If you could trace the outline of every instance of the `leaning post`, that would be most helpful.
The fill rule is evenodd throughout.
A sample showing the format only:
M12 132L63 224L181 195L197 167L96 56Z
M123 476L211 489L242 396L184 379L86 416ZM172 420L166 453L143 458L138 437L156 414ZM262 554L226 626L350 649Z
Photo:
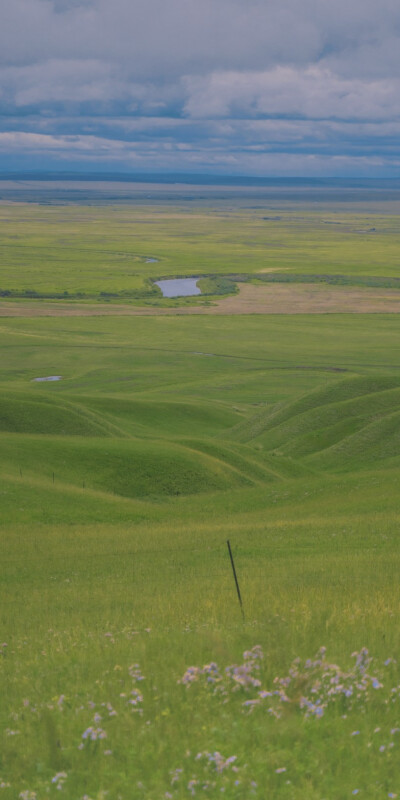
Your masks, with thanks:
M237 594L241 610L243 622L245 618L242 600L239 584L236 571L232 552L230 542L228 539L227 543L231 564L234 578L236 587Z

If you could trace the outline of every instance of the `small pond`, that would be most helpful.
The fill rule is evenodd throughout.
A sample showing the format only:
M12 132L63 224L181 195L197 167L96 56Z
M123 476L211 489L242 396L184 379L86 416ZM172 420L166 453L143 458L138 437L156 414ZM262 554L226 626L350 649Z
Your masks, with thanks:
M62 376L47 376L45 377L38 377L33 379L33 382L43 382L54 381L58 381L62 379Z
M199 295L201 292L197 285L198 278L183 278L181 279L171 279L156 281L156 285L161 289L163 296L168 298Z

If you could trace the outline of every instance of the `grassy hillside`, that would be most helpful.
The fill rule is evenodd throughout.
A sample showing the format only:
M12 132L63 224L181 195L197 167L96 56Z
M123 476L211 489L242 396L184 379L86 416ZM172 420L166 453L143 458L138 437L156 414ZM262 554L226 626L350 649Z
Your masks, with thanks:
M400 411L400 376L383 376L371 378L350 378L321 391L314 391L291 403L259 413L236 426L231 433L240 441L244 441L275 455L282 455L300 460L319 471L326 469L331 471L369 468L376 462L391 461L400 455L399 423Z
M0 546L1 550L0 655L0 795L7 800L64 797L70 800L180 800L199 797L239 799L344 800L356 794L369 800L399 796L399 583L400 355L396 315L266 316L227 317L69 318L0 319ZM46 236L55 237L48 218L66 212L68 241L84 235L75 209L17 209L26 237L39 238L38 214L44 213ZM193 246L199 260L210 245L205 222L193 216ZM241 249L231 238L234 220L227 218L214 241L216 263L222 246ZM244 619L238 603L225 540L232 544L243 601ZM59 242L53 281L67 274ZM146 254L158 256L157 237L165 234L163 217ZM59 382L35 383L34 378L61 375ZM202 224L205 244L202 252L195 242ZM355 270L358 256L355 247L346 250ZM236 236L245 242L251 231L244 224ZM89 211L85 209L88 247L91 241ZM42 257L50 275L44 239ZM95 267L84 279L95 282ZM125 209L127 229L133 212ZM386 219L388 237L396 235ZM378 254L370 247L371 266ZM169 219L170 247L174 229Z

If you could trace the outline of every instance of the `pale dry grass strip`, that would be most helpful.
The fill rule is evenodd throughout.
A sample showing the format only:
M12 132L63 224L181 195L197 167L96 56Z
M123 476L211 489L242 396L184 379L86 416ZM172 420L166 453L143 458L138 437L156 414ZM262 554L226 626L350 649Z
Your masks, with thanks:
M375 313L400 313L400 291L393 289L364 288L315 284L275 284L265 285L241 284L237 295L222 298L212 304L186 307L157 307L99 303L88 304L69 302L60 303L40 301L16 301L4 300L0 302L0 317L58 317L121 316L204 315L279 314Z

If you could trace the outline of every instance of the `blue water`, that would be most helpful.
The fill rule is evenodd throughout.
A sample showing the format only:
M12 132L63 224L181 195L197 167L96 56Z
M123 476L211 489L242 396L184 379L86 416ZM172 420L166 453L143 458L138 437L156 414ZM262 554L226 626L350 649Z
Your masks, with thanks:
M57 381L62 379L62 376L49 376L45 377L38 377L33 379L34 382L40 382Z
M184 278L180 279L171 279L156 281L156 285L159 286L162 292L163 296L169 298L185 296L192 296L201 294L201 291L197 285L198 278Z

